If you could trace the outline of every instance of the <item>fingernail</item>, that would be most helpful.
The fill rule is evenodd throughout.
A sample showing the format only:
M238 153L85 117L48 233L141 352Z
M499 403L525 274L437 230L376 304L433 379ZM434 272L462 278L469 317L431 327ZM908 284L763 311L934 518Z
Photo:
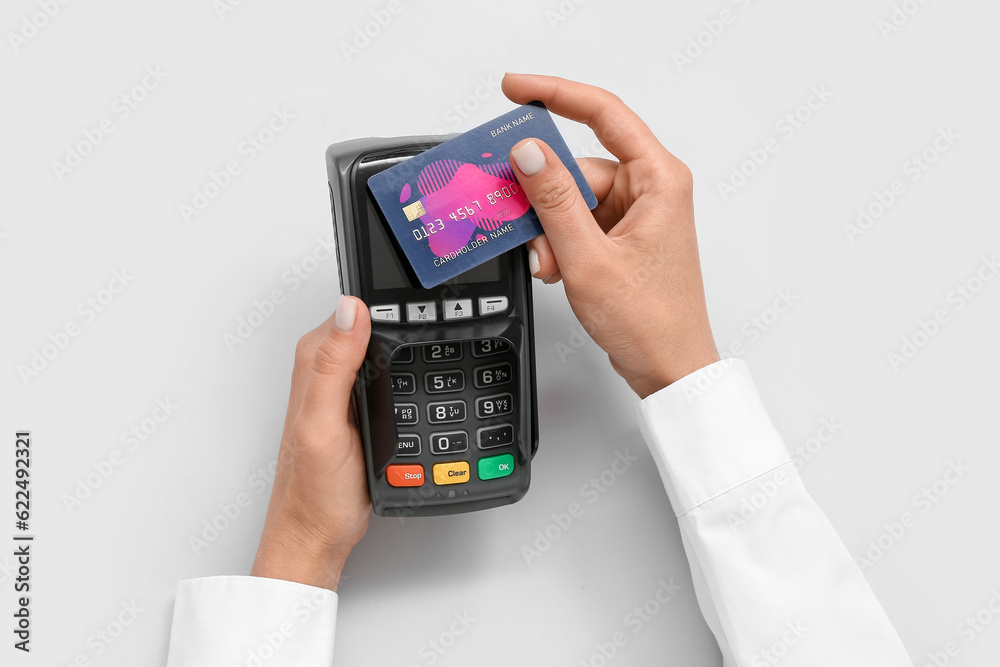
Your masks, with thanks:
M357 311L357 302L349 298L345 295L341 295L335 313L335 325L338 330L345 332L351 332L355 323Z
M532 276L536 276L540 270L540 264L539 257L537 252L534 248L530 248L528 253L529 269Z
M545 155L536 142L531 140L511 152L512 157L521 171L526 175L532 175L538 172L545 167L546 163Z

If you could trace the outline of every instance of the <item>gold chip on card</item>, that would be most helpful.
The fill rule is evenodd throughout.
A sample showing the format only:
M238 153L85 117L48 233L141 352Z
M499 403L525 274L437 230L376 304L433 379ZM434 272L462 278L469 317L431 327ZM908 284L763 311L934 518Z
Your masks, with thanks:
M411 222L425 215L426 211L421 201L417 201L407 206L402 209L406 216L407 220Z

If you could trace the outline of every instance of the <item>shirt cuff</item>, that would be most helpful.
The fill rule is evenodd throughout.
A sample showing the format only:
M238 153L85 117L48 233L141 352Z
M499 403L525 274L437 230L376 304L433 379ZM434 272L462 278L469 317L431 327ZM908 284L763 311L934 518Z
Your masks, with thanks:
M334 648L334 631L338 599L337 594L328 590L294 582L251 576L217 576L181 581L177 586L167 667L218 667L222 665L265 664L269 667L328 666L332 664Z
M638 407L640 427L661 475L675 513L679 516L708 501L789 461L790 457L782 440L770 420L750 376L746 363L739 359L725 359L702 368L642 400Z

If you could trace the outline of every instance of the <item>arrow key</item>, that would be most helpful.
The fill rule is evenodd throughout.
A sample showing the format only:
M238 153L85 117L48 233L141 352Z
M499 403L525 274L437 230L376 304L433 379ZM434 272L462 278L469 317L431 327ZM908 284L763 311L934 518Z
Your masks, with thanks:
M444 300L443 305L444 318L446 321L450 320L465 319L473 316L473 308L471 299L459 299L455 300Z

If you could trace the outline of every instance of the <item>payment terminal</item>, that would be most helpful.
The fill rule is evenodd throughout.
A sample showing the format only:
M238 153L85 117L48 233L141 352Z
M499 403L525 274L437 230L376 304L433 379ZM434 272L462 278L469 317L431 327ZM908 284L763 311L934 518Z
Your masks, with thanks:
M359 297L369 306L373 333L354 388L354 402L366 462L368 486L375 514L395 516L439 515L480 510L515 502L526 494L538 438L531 288L525 247L521 246L487 261L432 289L422 288L367 186L368 178L441 142L433 136L390 139L362 139L330 145L326 157L342 293Z

